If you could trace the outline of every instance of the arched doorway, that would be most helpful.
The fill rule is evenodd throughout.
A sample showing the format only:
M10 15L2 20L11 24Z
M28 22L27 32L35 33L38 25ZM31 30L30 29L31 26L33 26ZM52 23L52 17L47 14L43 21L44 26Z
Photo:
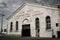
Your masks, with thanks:
M23 19L22 30L22 37L30 37L30 25L28 21L30 20L26 19L24 21Z

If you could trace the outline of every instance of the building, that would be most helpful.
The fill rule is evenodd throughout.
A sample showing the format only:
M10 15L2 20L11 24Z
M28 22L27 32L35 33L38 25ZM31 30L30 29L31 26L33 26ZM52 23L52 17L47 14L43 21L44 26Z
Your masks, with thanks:
M13 14L9 16L7 19L8 21L7 33L8 35L19 35L23 37L48 37L48 38L56 37L57 38L57 37L60 37L59 33L60 34L60 30L59 29L60 29L60 26L59 26L60 25L60 11L59 11L59 7L56 6L46 5L46 4L38 4L38 3L32 3L32 2L30 2L28 3L28 2L25 3L24 4L22 4L22 6L19 7ZM58 35L59 35L59 36Z

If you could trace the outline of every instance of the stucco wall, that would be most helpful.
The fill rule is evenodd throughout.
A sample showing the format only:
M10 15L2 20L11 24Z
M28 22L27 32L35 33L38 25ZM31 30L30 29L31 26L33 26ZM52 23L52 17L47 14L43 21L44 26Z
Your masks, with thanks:
M39 6L32 4L31 5L29 4L25 6L17 13L16 12L16 16L15 14L11 19L8 20L8 34L17 34L21 35L22 33L21 34L22 30L22 24L26 24L25 23L27 24L27 22L23 23L23 20L28 19L28 24L30 24L31 34L32 37L36 37L35 23L35 20L38 16L39 20L40 26L39 24L40 28L40 32L39 33L40 37L52 37L52 28L54 31L54 36L55 34L57 38L57 36L56 32L58 28L56 27L56 23L58 23L58 19L59 19L58 15L58 11L57 8L52 8L44 6ZM47 30L46 32L46 19L45 21L46 16L50 16L51 18L51 30ZM15 27L16 21L19 21L19 28L18 32L15 32ZM10 22L13 22L13 32L10 32Z

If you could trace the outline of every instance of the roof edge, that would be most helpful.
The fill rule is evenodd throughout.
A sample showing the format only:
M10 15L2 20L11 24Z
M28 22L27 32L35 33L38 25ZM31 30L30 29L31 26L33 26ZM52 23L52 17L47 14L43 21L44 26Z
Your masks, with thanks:
M7 16L7 20L13 16L11 15L14 15L23 8L26 4L27 3L23 3L22 5L21 3L21 7L20 5L8 18Z
M17 10L15 10L8 18L7 16L7 20L11 18L12 17L14 17L11 15L14 15L22 9L25 5L30 4L34 4L44 6L56 8L57 8L59 7L52 5L54 6L52 6L48 4L44 4L40 3L42 4L31 2L29 2L25 1L25 2L21 4L22 5L18 7Z

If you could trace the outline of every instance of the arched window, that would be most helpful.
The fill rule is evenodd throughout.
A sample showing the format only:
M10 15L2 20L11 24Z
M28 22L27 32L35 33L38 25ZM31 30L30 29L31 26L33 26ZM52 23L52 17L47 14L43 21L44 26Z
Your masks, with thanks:
M37 18L35 19L36 31L36 36L39 37L39 35L38 35L40 30L39 27L39 18Z
M11 22L10 25L10 32L12 32L13 28L13 22Z
M39 29L39 18L36 18L35 23L36 21L36 29Z
M16 21L16 31L18 31L18 21Z
M51 21L50 16L47 16L46 19L46 30L51 29Z

